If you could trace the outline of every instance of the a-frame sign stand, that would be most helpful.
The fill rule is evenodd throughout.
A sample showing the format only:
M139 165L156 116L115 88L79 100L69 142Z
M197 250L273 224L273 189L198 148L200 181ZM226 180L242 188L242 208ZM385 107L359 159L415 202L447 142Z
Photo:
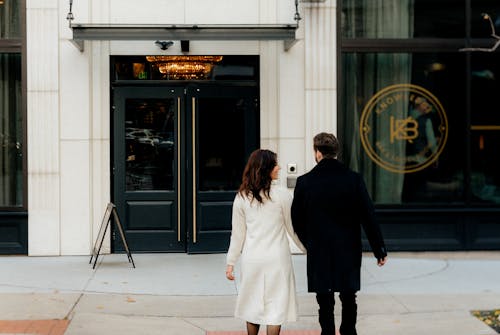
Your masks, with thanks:
M118 230L120 235L127 254L129 263L133 263L132 264L135 269L135 264L134 262L124 234L123 229L121 224L116 210L116 206L112 203L108 203L99 231L96 241L93 248L92 253L89 264L91 264L95 256L93 267L95 269L97 261L104 239L107 230L111 220L111 215L113 215L115 225Z

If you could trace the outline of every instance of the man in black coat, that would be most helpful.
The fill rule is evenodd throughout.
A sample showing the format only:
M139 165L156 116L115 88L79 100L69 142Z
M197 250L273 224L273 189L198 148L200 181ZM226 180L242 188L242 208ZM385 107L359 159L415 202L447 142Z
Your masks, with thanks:
M357 315L356 292L360 290L360 273L362 253L361 234L361 225L364 230L379 266L385 265L387 253L379 226L375 221L373 205L363 180L359 174L349 169L336 159L339 148L339 144L334 134L320 133L314 137L314 149L317 165L310 171L297 179L292 206L292 221L295 231L307 250L307 264L308 292L315 292L319 308L319 320L322 330L321 335L335 335L334 310L334 292L338 292L342 303L342 322L340 328L340 335L356 335L356 321Z

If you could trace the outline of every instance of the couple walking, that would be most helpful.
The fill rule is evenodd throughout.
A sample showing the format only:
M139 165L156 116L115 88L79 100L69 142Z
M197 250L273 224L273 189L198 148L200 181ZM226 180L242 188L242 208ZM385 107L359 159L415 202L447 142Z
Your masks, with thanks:
M278 335L284 322L297 320L297 307L295 285L288 235L307 257L308 292L315 292L319 308L319 321L323 335L335 335L334 310L334 293L339 291L342 304L342 321L340 327L340 335L356 335L356 320L357 314L356 293L360 288L361 248L361 225L364 230L379 266L385 265L387 255L379 226L374 220L373 206L361 176L347 168L335 159L340 146L334 134L320 133L314 137L314 152L317 165L309 172L297 179L293 200L289 192L272 182L278 178L279 168L276 154L268 150L256 150L250 156L244 171L241 185L233 203L232 230L230 246L227 255L226 278L234 280L233 267L241 256L241 281L236 304L235 316L246 321L248 335L257 335L260 325L267 325L267 335Z

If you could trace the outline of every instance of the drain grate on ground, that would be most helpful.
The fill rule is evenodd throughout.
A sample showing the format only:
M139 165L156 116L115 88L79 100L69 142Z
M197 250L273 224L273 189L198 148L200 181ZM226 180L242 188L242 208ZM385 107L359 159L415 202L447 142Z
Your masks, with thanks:
M485 310L481 311L479 310L471 311L472 316L473 315L485 323L492 328L498 333L500 334L500 309L495 309L497 310Z

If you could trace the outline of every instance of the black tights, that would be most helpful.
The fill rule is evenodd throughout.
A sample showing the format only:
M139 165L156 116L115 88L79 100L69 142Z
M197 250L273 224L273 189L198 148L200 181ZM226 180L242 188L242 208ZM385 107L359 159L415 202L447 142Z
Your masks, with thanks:
M247 334L250 335L257 335L259 331L260 326L261 325L248 322L247 323ZM267 325L267 335L280 335L281 325Z

